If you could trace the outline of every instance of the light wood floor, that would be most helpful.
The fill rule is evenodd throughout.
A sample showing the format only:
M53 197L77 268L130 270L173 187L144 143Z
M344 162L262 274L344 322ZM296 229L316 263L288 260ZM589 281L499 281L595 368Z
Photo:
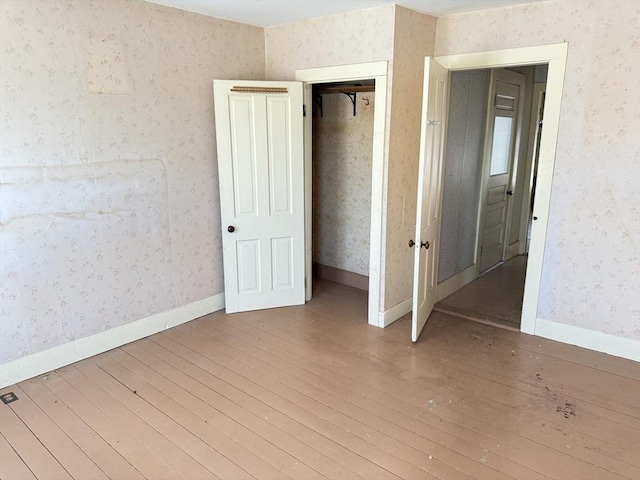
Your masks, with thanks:
M486 273L456 292L444 299L436 305L438 311L453 314L474 320L486 322L519 331L521 319L527 256L521 255L513 258L496 268Z
M305 306L234 315L214 314L0 391L13 391L20 400L0 407L0 478L5 479L180 479L319 479L546 479L640 479L640 371L637 363L436 313L431 317L417 345L409 342L410 324L404 318L384 330L366 326L366 293L327 282L318 283L313 301Z

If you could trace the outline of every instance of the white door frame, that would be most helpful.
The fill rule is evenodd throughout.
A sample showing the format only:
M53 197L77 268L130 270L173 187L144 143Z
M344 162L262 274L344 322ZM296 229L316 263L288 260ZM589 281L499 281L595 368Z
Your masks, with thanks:
M557 140L568 43L546 45L485 52L441 56L434 58L451 71L509 67L549 63L545 104L545 127L542 132L537 176L536 197L533 215L537 220L532 223L531 240L527 265L527 272L524 291L522 317L520 330L525 333L535 334L538 304L547 231L549 209Z
M374 79L376 91L373 128L370 248L368 306L368 323L375 326L384 327L380 323L380 301L382 262L383 204L384 181L386 174L384 158L386 145L387 90L387 77L388 61L382 61L358 64L313 68L296 70L295 80L305 82L304 93L304 103L307 107L307 115L304 121L305 153L305 230L306 300L310 301L312 294L312 142L312 84Z

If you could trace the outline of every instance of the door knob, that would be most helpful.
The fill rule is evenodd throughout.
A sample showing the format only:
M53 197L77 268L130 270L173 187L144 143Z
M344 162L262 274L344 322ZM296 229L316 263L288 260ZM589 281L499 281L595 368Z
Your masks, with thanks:
M421 242L420 244L420 248L424 247L424 248L428 249L430 248L430 244L427 240L427 242ZM416 244L413 239L409 240L408 244L410 248L414 247Z
M514 195L513 194L513 191L511 190L509 190L505 193L510 196Z
M235 231L235 227L233 226L228 226L227 230L229 233L233 233Z

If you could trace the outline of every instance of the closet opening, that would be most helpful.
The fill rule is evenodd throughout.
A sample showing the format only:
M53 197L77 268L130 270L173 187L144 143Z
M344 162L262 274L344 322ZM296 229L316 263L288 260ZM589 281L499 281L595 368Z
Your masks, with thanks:
M312 200L312 269L314 279L334 282L364 291L369 291L372 187L372 166L374 137L375 79L341 82L319 83L311 85L312 106L311 110L312 150L311 154ZM322 281L313 283L313 289L322 288Z

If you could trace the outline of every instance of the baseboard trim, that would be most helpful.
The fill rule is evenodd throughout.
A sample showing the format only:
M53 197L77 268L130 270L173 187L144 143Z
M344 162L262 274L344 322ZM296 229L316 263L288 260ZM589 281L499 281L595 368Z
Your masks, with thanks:
M408 313L412 311L412 297L409 298L386 311L379 313L379 326L383 328L389 325L394 322Z
M478 275L475 263L462 271L445 280L437 285L436 296L436 302L440 301L462 288L476 279Z
M507 247L505 262L516 256L520 254L520 241L517 241Z
M581 347L640 362L640 341L616 336L575 326L537 318L535 326L535 335L546 338Z
M40 352L29 355L0 365L0 389L8 386L76 362L159 332L179 325L219 310L224 309L224 293L216 295L138 320Z
M320 264L313 262L313 272L317 277L351 287L366 291L369 291L369 277L367 276L326 265Z

